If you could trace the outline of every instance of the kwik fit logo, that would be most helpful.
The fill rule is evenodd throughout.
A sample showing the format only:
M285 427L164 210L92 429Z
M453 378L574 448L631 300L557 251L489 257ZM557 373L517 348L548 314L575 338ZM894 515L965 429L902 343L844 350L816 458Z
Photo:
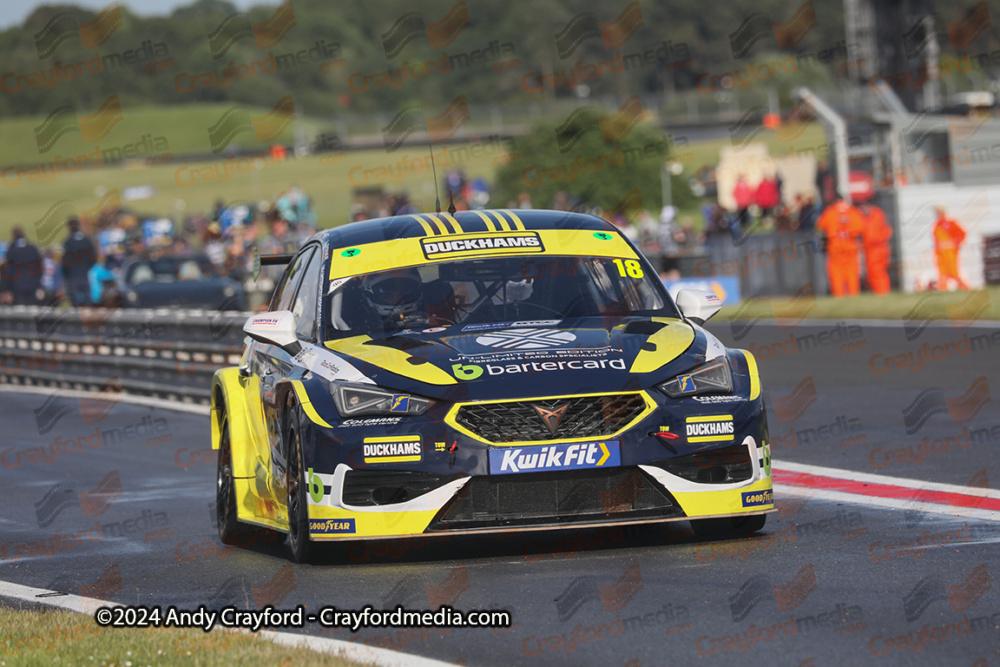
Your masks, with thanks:
M434 116L426 116L419 104L408 105L399 111L393 119L382 129L386 152L393 152L399 148L408 137L418 130L427 130L430 141L435 143L445 141L453 136L464 123L470 119L470 114L466 96L460 95L454 99L441 114Z
M587 106L574 110L564 122L555 129L559 150L564 153L572 149L581 138L593 130L600 130L605 143L615 143L625 138L642 118L644 113L638 94L627 99L616 113L608 116L602 116L595 107Z
M581 13L573 18L563 30L554 35L560 59L569 58L582 43L593 38L600 38L605 49L616 49L626 44L634 33L644 25L641 8L638 1L629 4L614 21L600 24L595 13L589 12Z
M802 4L787 22L775 23L766 12L757 12L747 17L735 31L729 34L729 38L733 59L743 58L757 42L771 35L779 49L788 49L798 45L813 28L817 26L817 22L814 4L811 0Z
M49 57L63 41L76 37L80 38L82 44L85 48L93 49L105 44L123 23L121 9L118 2L111 2L93 20L86 22L77 21L78 10L63 11L54 15L39 32L34 35L36 46L40 60Z
M235 13L228 16L207 38L213 59L221 59L236 42L251 37L259 49L271 48L280 42L291 29L297 25L292 3L288 1L280 5L266 21L259 23L252 23L247 13Z
M35 128L34 131L39 152L44 153L50 150L61 137L71 132L78 132L85 142L92 143L105 138L113 127L124 119L119 98L116 93L106 99L95 114L80 117L74 105L66 105L58 108L51 113L42 124Z
M296 117L295 103L291 94L281 98L268 113L262 116L252 116L246 106L240 105L227 110L218 121L208 129L209 139L214 153L221 153L237 135L251 130L259 143L267 143L276 139Z
M422 13L415 12L407 13L399 18L388 31L382 34L383 47L387 59L395 58L409 43L422 35L426 35L431 48L442 49L453 43L465 28L471 25L470 19L466 2L462 1L455 4L440 21L427 23Z

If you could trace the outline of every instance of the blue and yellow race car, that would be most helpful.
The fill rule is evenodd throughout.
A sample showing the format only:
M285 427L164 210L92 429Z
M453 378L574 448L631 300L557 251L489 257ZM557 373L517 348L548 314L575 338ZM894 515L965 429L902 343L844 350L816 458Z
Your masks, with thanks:
M391 217L350 224L318 233L289 261L266 312L249 318L244 328L248 341L239 367L218 370L212 385L212 443L218 450L217 507L220 538L227 544L239 542L243 533L260 527L288 534L294 559L309 561L317 542L487 531L530 530L689 520L697 535L742 535L761 529L773 505L768 429L757 366L749 351L728 349L701 325L721 307L715 294L685 291L672 300L649 263L613 225L597 217L556 211L472 211Z

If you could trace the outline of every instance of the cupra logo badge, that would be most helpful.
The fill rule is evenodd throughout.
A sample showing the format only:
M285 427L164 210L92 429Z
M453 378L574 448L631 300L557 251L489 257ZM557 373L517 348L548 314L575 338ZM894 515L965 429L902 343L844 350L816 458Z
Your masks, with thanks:
M567 404L553 410L548 410L538 406L533 406L535 410L538 414L549 430L551 434L555 434L559 424L565 413L569 405Z

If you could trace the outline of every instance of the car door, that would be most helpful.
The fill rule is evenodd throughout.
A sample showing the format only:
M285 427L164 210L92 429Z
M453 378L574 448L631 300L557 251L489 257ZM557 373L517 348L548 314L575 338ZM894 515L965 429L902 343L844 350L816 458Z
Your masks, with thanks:
M286 398L288 394L288 386L280 387L283 381L300 379L306 370L291 356L275 346L270 346L271 350L265 362L271 365L272 372L261 383L261 401L268 429L272 485L276 498L284 501L286 490L287 449L284 436L287 432ZM314 243L303 248L293 265L288 285L280 296L275 309L291 311L296 319L298 337L305 342L315 342L313 331L316 319L317 296L321 277L322 254L320 244Z
M275 464L274 457L275 443L280 442L279 423L281 412L277 408L276 388L279 380L287 375L292 366L292 357L276 346L256 341L251 343L247 353L250 384L247 392L248 400L252 401L250 412L257 460L255 464L256 493L259 497L268 501L258 511L273 518L279 515L283 506L283 479L281 489L277 488L278 478L274 477ZM310 245L303 249L289 264L277 285L268 308L270 312L291 309L293 299L301 283L304 268L316 252L316 245Z

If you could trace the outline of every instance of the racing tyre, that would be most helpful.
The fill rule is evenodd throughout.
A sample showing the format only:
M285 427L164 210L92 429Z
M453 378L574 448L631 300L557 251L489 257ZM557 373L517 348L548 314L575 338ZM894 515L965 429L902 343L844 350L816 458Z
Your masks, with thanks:
M292 425L288 432L289 441L288 454L288 489L287 508L289 527L289 542L294 560L299 563L308 563L314 558L316 547L309 540L308 507L308 488L305 477L301 440L297 420L293 415Z
M767 516L766 514L757 515L690 520L690 524L695 535L702 539L728 539L746 537L764 528Z
M251 528L239 522L237 518L235 481L233 475L232 452L228 427L228 417L224 408L220 433L220 444L218 456L217 474L216 518L220 540L227 545L235 545L239 542L244 541L239 539L253 532Z

